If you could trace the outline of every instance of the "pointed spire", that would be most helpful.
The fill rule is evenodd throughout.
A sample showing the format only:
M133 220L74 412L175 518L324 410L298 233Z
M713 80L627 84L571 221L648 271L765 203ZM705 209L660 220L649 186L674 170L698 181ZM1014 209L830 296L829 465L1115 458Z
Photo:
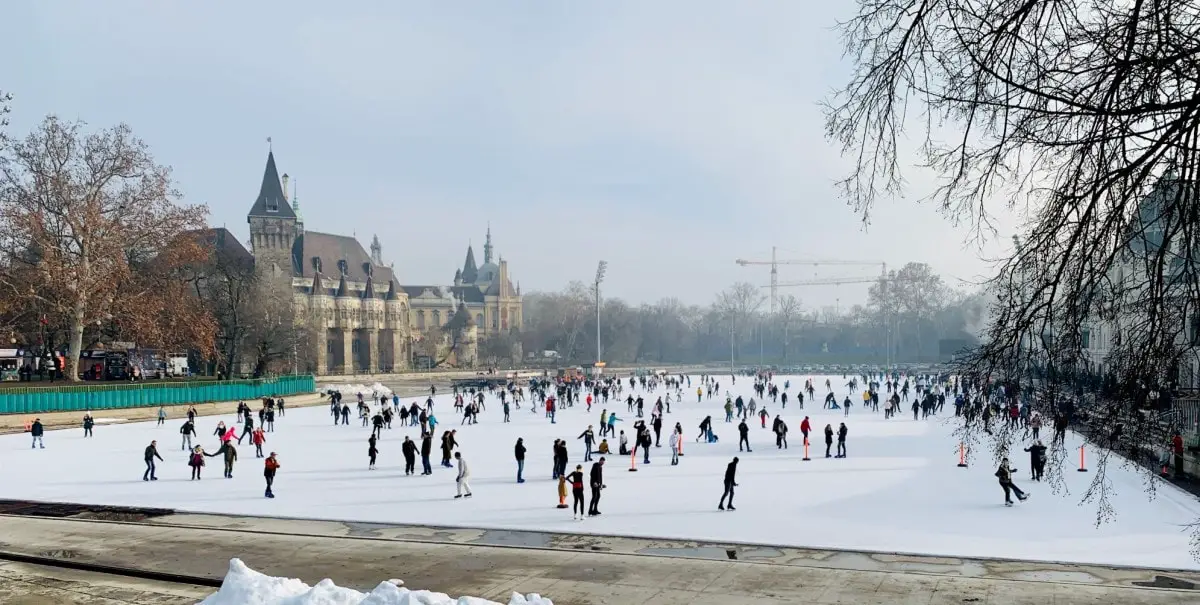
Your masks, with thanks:
M259 194L248 216L294 218L295 215L287 201L283 191L273 152L269 152Z
M397 286L395 280L389 280L389 285L388 290L386 294L385 299L389 301L396 300L397 298Z
M312 295L322 295L326 294L323 287L322 278L320 271L316 271L314 274L311 291Z
M336 294L337 297L343 297L348 296L348 289L347 287L345 273L343 272L340 279Z
M469 283L473 283L477 280L478 274L478 267L477 267L473 252L473 248L469 245L461 277L464 282Z
M291 181L292 190L291 201L291 205L293 212L298 220L298 221L302 222L303 218L301 213L297 195L298 179L294 178Z
M382 253L382 247L377 234L374 234L370 246L370 254L372 263L377 266L383 266Z
M373 282L373 277L368 275L363 293L361 298L367 299L371 299L375 298L375 292Z
M487 227L486 238L484 248L484 264L492 263L492 257L493 249L490 228L490 222Z

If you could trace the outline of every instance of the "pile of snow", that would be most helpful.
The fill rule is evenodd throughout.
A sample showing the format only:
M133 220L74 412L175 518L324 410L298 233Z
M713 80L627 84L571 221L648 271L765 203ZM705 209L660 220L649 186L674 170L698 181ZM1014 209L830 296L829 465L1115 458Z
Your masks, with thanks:
M229 570L218 592L205 599L199 605L501 605L492 601L474 597L452 598L445 594L426 591L412 591L400 586L401 580L391 580L382 582L368 594L337 586L328 578L311 587L297 579L271 577L250 569L238 558L230 560ZM553 605L552 601L533 594L523 596L514 592L508 605Z
M330 384L319 387L318 392L327 394L331 392L338 392L342 393L344 397L353 398L360 393L366 398L370 397L374 392L376 397L385 396L390 396L394 393L390 388L376 381L373 385L351 384Z

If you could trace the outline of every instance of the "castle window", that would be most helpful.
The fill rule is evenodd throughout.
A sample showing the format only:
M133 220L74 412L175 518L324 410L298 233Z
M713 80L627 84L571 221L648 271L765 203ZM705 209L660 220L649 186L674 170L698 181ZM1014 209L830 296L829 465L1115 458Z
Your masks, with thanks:
M435 326L441 326L441 318L439 310L432 310L432 321Z
M425 319L425 315L423 310L418 310L416 313L416 318L417 328L422 330L426 328Z
M278 200L272 197L267 197L265 200L265 208L267 212L277 213L279 210L279 205Z
M322 262L320 256L314 256L311 260L313 268L315 272L322 272Z
M498 329L498 317L495 313L492 316L492 324L491 328L494 330Z
M479 312L476 316L476 322L475 322L477 326L482 326L484 325L483 314Z
M345 275L348 274L348 263L343 259L337 261L337 265L341 275Z

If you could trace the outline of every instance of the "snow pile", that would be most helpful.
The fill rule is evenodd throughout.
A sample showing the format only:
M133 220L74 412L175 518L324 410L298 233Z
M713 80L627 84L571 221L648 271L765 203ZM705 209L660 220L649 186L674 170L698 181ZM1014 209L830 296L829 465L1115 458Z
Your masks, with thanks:
M250 569L238 558L230 560L229 570L218 592L205 599L198 605L501 605L492 601L474 597L452 598L445 594L426 591L414 591L398 586L399 580L383 581L367 595L355 590L336 586L331 580L325 579L312 588L298 579L271 577ZM553 605L552 601L535 594L524 596L514 593L508 605Z
M366 398L370 397L374 392L377 397L382 396L386 396L390 397L393 393L391 389L376 381L373 385L351 384L329 384L319 388L317 392L327 394L331 392L340 392L346 397L353 398L360 393Z

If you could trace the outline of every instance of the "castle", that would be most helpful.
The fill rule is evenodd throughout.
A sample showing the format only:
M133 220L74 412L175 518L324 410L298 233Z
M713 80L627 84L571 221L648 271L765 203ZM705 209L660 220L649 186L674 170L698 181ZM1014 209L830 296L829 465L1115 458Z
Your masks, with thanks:
M427 366L440 363L461 367L473 367L477 361L479 340L519 331L523 324L520 289L510 281L507 263L501 258L494 262L490 228L487 233L482 265L477 265L472 247L468 246L464 266L455 273L452 285L400 285L393 266L383 263L382 247L377 236L373 237L369 254L354 237L305 230L297 198L287 198L288 175L279 176L273 152L269 152L259 194L248 214L251 250L258 273L267 278L266 283L290 291L294 304L296 329L310 334L308 350L297 356L306 360L301 370L320 375L392 372L409 369L415 363Z

